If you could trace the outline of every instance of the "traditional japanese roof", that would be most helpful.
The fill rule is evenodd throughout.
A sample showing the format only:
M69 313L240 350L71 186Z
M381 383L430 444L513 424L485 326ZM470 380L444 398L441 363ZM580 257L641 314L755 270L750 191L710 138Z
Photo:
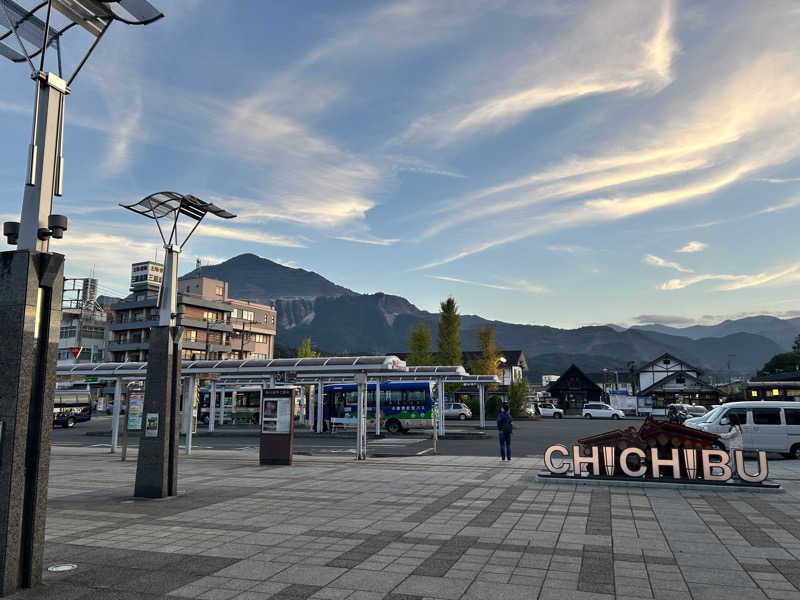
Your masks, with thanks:
M651 417L647 417L638 431L633 427L629 427L623 430L619 429L593 435L577 440L583 447L604 446L613 446L619 449L634 447L645 449L650 447L669 448L710 448L719 436L715 434L701 431L682 425L661 421L655 421Z
M773 382L796 381L800 381L800 371L792 371L777 374L753 377L748 383L749 384L755 382Z
M682 391L699 393L718 392L717 388L714 387L685 371L677 371L659 380L650 386L640 391L637 395L646 396L656 390L663 391ZM678 376L686 377L687 381L685 384L673 383ZM670 390L663 388L672 385L674 389ZM690 379L692 383L688 383Z
M550 383L545 389L548 392L564 390L582 390L593 391L602 394L602 389L596 384L573 363L556 381Z
M690 364L686 361L675 356L669 353L664 353L657 358L637 367L637 371L642 371L662 361L666 358L677 363L681 363L689 370L696 371L700 376L703 372L703 370Z

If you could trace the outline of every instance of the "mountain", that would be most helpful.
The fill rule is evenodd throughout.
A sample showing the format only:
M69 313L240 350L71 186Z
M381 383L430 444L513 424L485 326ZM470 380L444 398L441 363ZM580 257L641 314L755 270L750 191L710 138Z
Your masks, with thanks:
M422 321L428 324L436 341L438 315L419 309L403 297L381 293L361 294L336 284L314 272L284 266L252 254L243 254L216 265L199 268L183 277L206 276L228 281L230 296L274 305L278 313L278 344L291 348L297 348L305 337L310 337L317 348L344 355L406 352L410 326ZM751 375L774 355L782 351L783 346L768 335L740 330L730 331L728 322L705 329L689 328L695 337L682 333L681 329L645 326L625 329L614 326L590 326L570 330L536 325L524 325L488 320L476 315L461 315L464 349L477 348L477 329L486 323L494 326L497 343L500 348L522 349L528 358L530 379L536 382L541 374L560 374L573 362L591 372L601 372L603 368L626 369L629 361L646 362L667 351L713 373L727 374L729 358L732 374ZM762 329L775 335L781 322L791 329L791 322L777 319L780 323ZM754 329L758 324L748 323Z
M712 337L716 338L738 333L749 333L765 337L774 341L785 351L790 351L793 342L800 333L800 318L788 319L781 319L771 316L762 315L733 320L726 320L716 325L704 326L693 326L682 328L671 327L659 324L652 324L635 326L631 329L661 333L698 339Z
M266 303L279 298L313 298L321 296L331 296L356 295L353 291L333 283L316 273L302 269L287 267L249 253L237 256L217 265L203 266L185 275L181 279L203 276L221 280L228 282L231 297Z

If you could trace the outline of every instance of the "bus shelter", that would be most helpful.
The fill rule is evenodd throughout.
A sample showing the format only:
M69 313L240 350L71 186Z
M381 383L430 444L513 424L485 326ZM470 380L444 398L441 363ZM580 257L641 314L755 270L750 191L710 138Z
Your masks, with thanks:
M380 414L380 388L381 382L396 381L429 381L437 383L438 431L439 435L445 435L444 400L444 385L450 383L465 383L477 385L479 391L480 423L481 429L485 429L485 392L486 386L499 384L501 380L495 375L469 375L462 366L414 366L402 371L396 370L372 371L367 374L367 380L376 384L376 414ZM317 390L322 390L325 384L340 383L355 383L355 376L351 373L330 373L297 373L294 380L298 383L305 383L310 382L317 386ZM319 423L322 419L322 391L319 395L317 419L319 432L321 429ZM376 435L380 435L380 420L376 418Z
M198 378L234 376L257 378L268 378L272 386L278 377L285 380L291 375L306 373L322 374L331 373L349 373L351 377L356 373L385 372L406 372L407 368L404 361L393 355L382 356L263 359L182 361L181 375L188 383L189 399L194 397ZM122 363L79 363L57 367L56 377L61 379L94 378L115 381L114 406L114 416L112 420L112 439L111 450L113 454L117 445L122 386L123 379L146 380L148 362L126 362ZM187 430L186 452L191 453L191 426ZM318 386L320 413L322 402L322 388ZM190 425L192 411L185 411L185 417ZM321 432L321 420L317 430Z

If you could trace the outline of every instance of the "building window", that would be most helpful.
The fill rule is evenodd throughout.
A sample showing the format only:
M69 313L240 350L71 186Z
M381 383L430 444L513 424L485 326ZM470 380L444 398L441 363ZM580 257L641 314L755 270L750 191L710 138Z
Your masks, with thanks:
M242 318L247 321L254 321L255 317L254 318L254 313L251 311L242 310Z
M196 341L196 336L197 332L198 331L189 329L190 330L185 330L184 333L186 336L187 341Z
M203 313L203 319L209 321L213 322L217 321L217 313L207 311Z
M215 289L215 294L218 296L223 296L223 291L224 291L223 287L219 286L216 286Z
M686 380L684 376L680 375L681 376L677 376L675 380L677 384L685 384L686 382Z

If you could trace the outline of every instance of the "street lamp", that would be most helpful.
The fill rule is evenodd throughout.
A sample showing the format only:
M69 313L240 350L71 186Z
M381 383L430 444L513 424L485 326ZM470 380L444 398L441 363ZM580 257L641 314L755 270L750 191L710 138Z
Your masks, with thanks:
M137 203L119 205L154 221L158 229L165 252L164 273L158 299L159 325L151 327L144 409L147 420L151 425L142 432L139 448L134 496L160 498L177 495L178 416L181 370L181 339L182 329L177 306L177 278L179 253L207 214L226 219L235 218L234 214L194 196L164 191L149 195ZM179 221L182 216L189 232L182 236ZM188 398L185 409L188 416L194 398ZM187 428L191 426L191 420L187 418Z
M17 250L0 253L0 324L0 359L4 376L0 386L0 489L5 491L0 497L0 596L40 583L42 570L53 402L63 286L64 255L50 253L49 239L61 239L69 224L65 215L52 214L54 196L62 196L64 168L63 149L64 105L70 86L114 20L130 24L146 24L161 18L162 14L145 0L44 0L30 10L11 0L0 0L0 56L28 66L35 86L33 125L29 148L20 221L4 222L2 231L9 245L17 245ZM87 32L93 41L69 77L64 75L61 51L61 37L70 30ZM44 70L48 47L56 52L57 74Z

